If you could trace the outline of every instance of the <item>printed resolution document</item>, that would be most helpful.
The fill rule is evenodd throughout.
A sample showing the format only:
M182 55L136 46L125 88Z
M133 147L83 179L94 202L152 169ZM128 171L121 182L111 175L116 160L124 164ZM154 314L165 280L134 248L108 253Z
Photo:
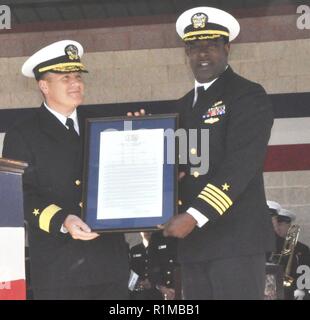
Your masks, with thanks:
M132 131L107 131L101 132L100 137L99 169L98 186L97 219L117 219L130 218L159 217L162 215L163 201L163 174L164 152L164 129L141 129Z

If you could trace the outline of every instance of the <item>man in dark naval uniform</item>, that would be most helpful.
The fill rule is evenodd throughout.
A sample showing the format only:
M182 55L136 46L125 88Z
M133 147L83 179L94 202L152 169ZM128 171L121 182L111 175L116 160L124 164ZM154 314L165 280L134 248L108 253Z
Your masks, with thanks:
M158 299L171 300L175 300L175 273L177 266L176 251L177 251L175 238L163 237L162 232L141 232L142 243L133 246L130 250L130 268L139 276L135 288L131 294L131 299L136 300L154 300Z
M226 12L215 8L199 7L184 12L178 19L176 24L177 32L184 42L186 51L195 79L195 88L179 101L180 125L187 131L189 156L180 183L179 214L175 216L163 227L165 235L180 238L179 247L179 259L181 266L184 299L263 299L265 283L265 252L272 250L274 243L274 235L265 197L262 172L266 150L273 122L272 107L265 91L261 86L236 74L228 64L230 41L237 37L240 27L236 19ZM198 157L209 157L209 167L196 165ZM192 145L193 128L197 130L198 144ZM210 135L207 141L206 129ZM181 156L180 163L184 162Z
M23 64L22 73L28 77L36 78L39 88L45 100L32 117L16 125L7 132L4 142L3 156L10 158L25 161L30 165L25 172L23 184L25 216L29 226L29 240L31 267L31 280L35 299L126 299L128 295L128 251L123 234L107 234L100 236L92 231L80 218L81 208L81 194L83 123L76 108L82 103L84 94L84 84L80 73L86 71L80 59L83 53L83 48L77 41L63 40L52 44L38 51Z
M161 299L161 295L157 290L153 275L153 266L151 258L150 248L151 232L141 232L142 242L134 246L130 250L130 269L138 275L137 281L134 288L130 294L131 300L156 300Z
M179 266L177 260L177 239L172 237L163 237L162 231L152 232L150 243L150 251L151 259L153 267L153 278L157 288L160 292L164 300L172 300L180 298L180 292L176 292L178 289L178 282L181 280L178 278L178 274Z

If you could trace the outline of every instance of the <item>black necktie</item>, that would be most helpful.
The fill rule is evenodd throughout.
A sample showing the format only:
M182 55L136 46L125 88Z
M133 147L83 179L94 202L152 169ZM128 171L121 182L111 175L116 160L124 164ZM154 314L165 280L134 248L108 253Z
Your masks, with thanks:
M197 98L195 104L194 103L193 108L196 108L198 105L199 107L199 105L203 99L204 93L205 91L204 86L199 86L197 89Z
M72 137L76 138L74 139L79 138L79 136L75 129L74 128L74 124L73 119L69 118L67 118L66 122L66 126L69 128L68 131Z

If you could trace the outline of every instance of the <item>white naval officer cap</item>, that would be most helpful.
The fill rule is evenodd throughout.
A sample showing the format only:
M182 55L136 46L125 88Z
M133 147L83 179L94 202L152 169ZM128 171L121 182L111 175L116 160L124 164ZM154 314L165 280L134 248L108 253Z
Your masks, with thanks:
M81 62L80 58L82 57L84 51L82 45L76 41L72 40L62 40L53 43L41 49L28 58L22 67L22 74L27 77L36 78L38 81L42 75L47 72L61 73L76 72L87 72L86 68Z
M278 215L281 209L282 209L281 205L277 202L270 200L268 200L267 203L267 205L270 211L270 214L274 215Z
M283 209L283 208L279 211L278 216L278 222L279 222L283 221L288 223L292 222L296 219L296 215L292 212L286 209Z
M210 7L197 7L188 10L181 14L177 20L176 25L176 30L178 34L184 42L196 40L215 39L222 37L229 42L235 39L238 35L240 31L240 26L237 20L230 14L222 10L216 8Z

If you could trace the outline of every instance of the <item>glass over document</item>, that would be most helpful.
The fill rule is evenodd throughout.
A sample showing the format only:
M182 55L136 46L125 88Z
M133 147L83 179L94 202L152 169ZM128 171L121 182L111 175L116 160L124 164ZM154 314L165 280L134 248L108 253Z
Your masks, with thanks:
M98 188L97 219L141 218L142 217L156 217L161 216L163 197L163 174L164 152L164 129L144 129L146 130L102 132L100 136L100 155L99 159L100 167L99 171Z
M173 162L167 160L172 154L177 162L178 158L175 141L166 137L168 132L176 132L178 124L178 116L173 114L131 118L126 117L91 119L86 120L85 154L84 167L82 213L82 217L94 232L130 232L156 230L160 224L166 223L176 213L177 203L177 163Z

